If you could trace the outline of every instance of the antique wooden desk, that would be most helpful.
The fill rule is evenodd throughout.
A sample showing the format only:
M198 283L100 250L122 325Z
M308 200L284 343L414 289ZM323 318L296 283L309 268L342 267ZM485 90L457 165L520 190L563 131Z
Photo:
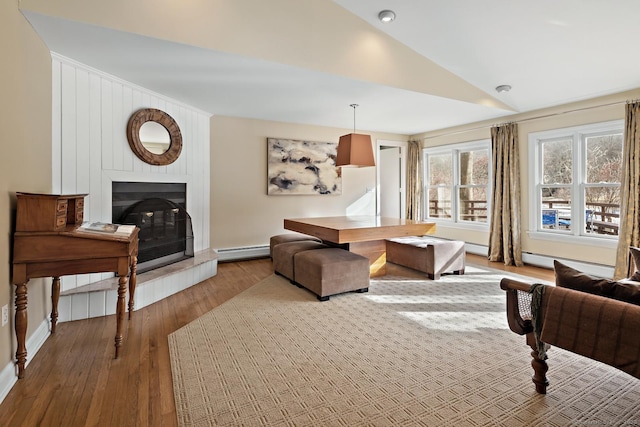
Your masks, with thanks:
M370 262L370 273L371 277L386 275L386 246L385 239L394 237L413 236L420 236L434 233L436 227L434 223L397 218L369 216L341 216L337 217L328 217L285 219L283 228L317 237L328 243L334 244L369 258Z
M18 203L16 218L16 231L14 235L13 266L12 282L15 286L15 329L17 341L16 357L18 368L18 377L23 378L27 354L25 343L27 327L27 282L32 278L53 277L51 293L52 304L51 321L51 332L55 333L58 314L57 308L60 292L60 276L76 274L104 272L114 272L119 276L118 284L116 314L117 318L117 328L115 338L115 357L119 357L119 352L123 339L123 321L125 309L125 295L127 291L127 277L131 271L129 282L129 318L133 309L136 280L136 271L139 229L135 228L131 234L124 236L105 233L83 231L79 228L83 218L84 195L53 195L22 193L17 193Z

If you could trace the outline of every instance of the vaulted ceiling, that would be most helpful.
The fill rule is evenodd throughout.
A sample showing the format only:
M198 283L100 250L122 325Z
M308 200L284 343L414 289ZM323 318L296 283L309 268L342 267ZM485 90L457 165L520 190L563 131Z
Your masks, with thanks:
M21 0L21 11L53 52L213 114L344 128L353 127L353 112L349 105L358 104L356 124L358 130L389 132L408 135L525 112L640 87L640 58L635 47L640 37L640 3L636 0L538 0L534 2L507 0L196 0L188 2L165 0L112 0L105 2L78 0ZM382 9L393 9L397 18L385 25L376 18ZM505 84L513 86L511 92L497 93L494 87Z

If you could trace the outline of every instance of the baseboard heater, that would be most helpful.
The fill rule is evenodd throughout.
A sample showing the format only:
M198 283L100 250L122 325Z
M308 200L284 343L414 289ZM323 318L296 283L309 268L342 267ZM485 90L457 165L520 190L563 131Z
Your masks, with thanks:
M247 259L264 257L268 257L270 249L269 245L263 245L261 246L253 246L245 247L227 248L217 249L218 257L218 261L231 261Z
M564 264L581 271L595 276L609 278L613 277L614 271L614 267L606 265L589 263L580 261L566 259L544 255L535 254L527 252L522 252L522 258L524 263L527 264L550 269L554 269L553 260L556 259ZM465 243L465 250L469 253L486 257L488 254L488 247L483 245Z
M524 263L549 269L553 269L553 260L556 259L561 262L583 272L601 277L613 277L614 271L614 267L600 264L595 264L549 256L536 254L526 252L522 254ZM269 245L257 246L230 248L218 249L219 261L230 261L264 257L269 256ZM482 256L488 256L488 246L469 243L465 243L465 250L469 253Z

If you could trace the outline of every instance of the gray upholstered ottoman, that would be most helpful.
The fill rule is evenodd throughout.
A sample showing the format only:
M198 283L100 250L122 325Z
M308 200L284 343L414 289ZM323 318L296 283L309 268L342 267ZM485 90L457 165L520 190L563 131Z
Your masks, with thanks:
M309 251L299 252L294 256L295 283L315 293L320 301L326 301L333 295L352 291L367 292L369 285L369 261L366 257L338 248L329 248Z
M282 243L298 241L312 241L321 242L321 240L313 236L307 235L300 233L295 232L285 233L286 234L275 235L270 238L270 257L273 257L273 250L275 245Z
M447 272L452 272L455 274L464 274L465 264L465 249L463 241L455 241L432 239L421 237L401 237L397 238L386 239L386 260L389 262L411 268L426 273L430 279L439 279L441 274Z
M287 278L293 282L295 278L294 269L294 255L300 252L318 249L328 248L328 246L317 241L307 240L295 241L280 243L274 246L272 256L273 267L275 272Z

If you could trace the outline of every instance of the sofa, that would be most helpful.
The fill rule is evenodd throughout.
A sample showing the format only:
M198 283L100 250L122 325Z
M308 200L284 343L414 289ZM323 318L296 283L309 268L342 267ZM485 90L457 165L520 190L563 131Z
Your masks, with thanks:
M555 346L609 365L640 379L640 339L638 333L640 329L640 282L633 280L614 281L588 275L559 262L554 262L556 286L541 284L531 284L503 277L499 286L506 291L506 305L509 328L518 335L526 335L526 342L531 348L533 373L532 380L538 393L545 394L549 383L546 374L549 368L547 362L551 348Z

